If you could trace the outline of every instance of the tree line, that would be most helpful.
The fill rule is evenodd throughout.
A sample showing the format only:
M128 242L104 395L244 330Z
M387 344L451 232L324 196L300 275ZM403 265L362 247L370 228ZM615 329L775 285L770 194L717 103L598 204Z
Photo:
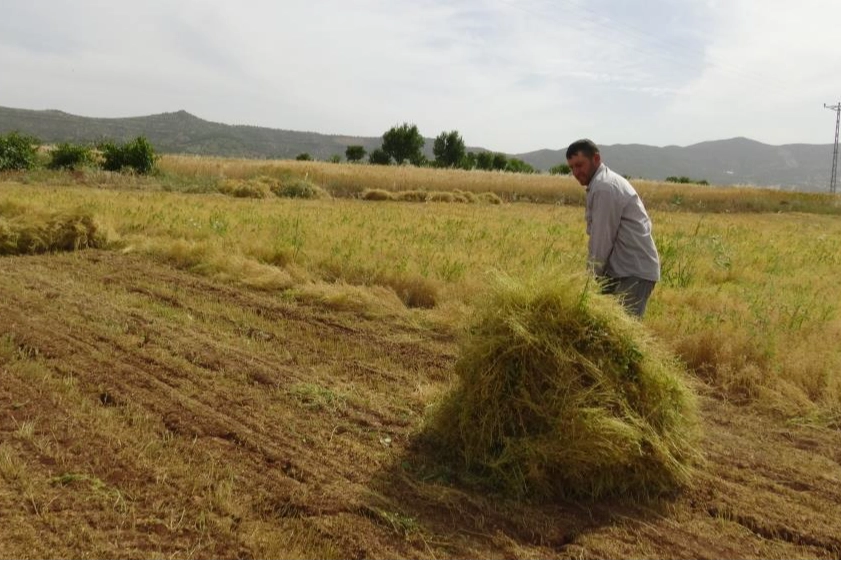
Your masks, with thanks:
M395 125L383 134L381 145L368 153L363 145L349 145L345 151L345 157L349 163L360 163L367 157L369 165L412 165L422 167L432 167L469 170L475 169L493 171L504 171L516 173L535 173L539 171L523 160L508 156L502 153L485 151L479 152L467 151L463 138L457 130L441 132L434 140L432 149L434 157L431 161L421 152L426 142L416 125L405 122L401 125ZM548 170L553 174L569 174L569 167L565 164L560 164ZM307 152L297 155L298 160L313 160ZM339 155L333 155L327 160L338 163L342 159Z

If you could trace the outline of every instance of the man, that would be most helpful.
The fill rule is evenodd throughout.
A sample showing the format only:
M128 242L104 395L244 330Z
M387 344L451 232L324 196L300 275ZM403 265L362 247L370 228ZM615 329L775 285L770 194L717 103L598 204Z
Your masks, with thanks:
M647 303L655 284L660 278L659 256L651 234L652 230L651 221L636 191L625 178L609 169L601 160L599 149L589 138L571 143L566 154L567 160L573 174L582 186L586 187L586 208L585 213L587 233L589 237L588 252L588 267L603 284L603 292L619 295L627 311L639 318L643 316Z

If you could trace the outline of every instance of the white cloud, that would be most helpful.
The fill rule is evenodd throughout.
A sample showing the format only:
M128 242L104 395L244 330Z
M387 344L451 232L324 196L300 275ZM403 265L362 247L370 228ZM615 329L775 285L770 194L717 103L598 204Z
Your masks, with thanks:
M555 0L359 1L308 0L225 2L221 0L129 3L79 0L73 3L14 0L3 4L6 16L0 23L0 105L31 108L55 108L89 116L129 116L185 109L209 120L331 133L377 136L396 122L414 121L427 136L457 128L469 144L512 152L561 147L576 137L589 136L602 143L682 144L733 136L746 136L770 143L830 141L831 116L820 106L841 96L841 82L833 36L841 5L828 1L735 0L726 3L713 0Z

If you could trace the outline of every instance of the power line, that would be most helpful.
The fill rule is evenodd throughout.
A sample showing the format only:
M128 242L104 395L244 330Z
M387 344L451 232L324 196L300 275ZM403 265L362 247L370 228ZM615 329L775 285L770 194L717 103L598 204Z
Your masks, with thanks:
M824 104L825 108L833 110L836 112L836 122L834 146L831 174L830 187L830 193L836 193L837 166L839 147L839 125L841 125L841 101L835 105L832 106Z

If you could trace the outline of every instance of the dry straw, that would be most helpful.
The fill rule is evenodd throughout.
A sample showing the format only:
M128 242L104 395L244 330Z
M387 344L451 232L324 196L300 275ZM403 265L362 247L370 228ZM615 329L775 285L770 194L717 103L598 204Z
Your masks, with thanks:
M391 191L383 189L366 189L360 195L360 199L371 201L389 201L422 202L469 203L502 204L502 199L493 192L475 193L458 190L452 191L429 191L421 190L399 191Z
M480 303L464 340L456 368L459 379L455 390L436 408L430 423L431 434L450 450L457 450L466 470L514 496L571 497L595 497L617 493L651 496L676 488L690 479L695 404L678 362L645 333L644 328L610 298L597 294L596 288L581 277L523 282L499 277L484 302Z
M103 247L106 241L104 236L98 229L90 214L80 210L55 213L45 213L5 204L0 210L0 255L14 255L46 253L56 251L71 251L94 247Z
M331 196L321 187L306 179L296 178L289 178L279 179L264 175L255 178L247 179L226 179L219 183L218 191L231 197L263 199L273 194L279 197L306 199L327 199Z

